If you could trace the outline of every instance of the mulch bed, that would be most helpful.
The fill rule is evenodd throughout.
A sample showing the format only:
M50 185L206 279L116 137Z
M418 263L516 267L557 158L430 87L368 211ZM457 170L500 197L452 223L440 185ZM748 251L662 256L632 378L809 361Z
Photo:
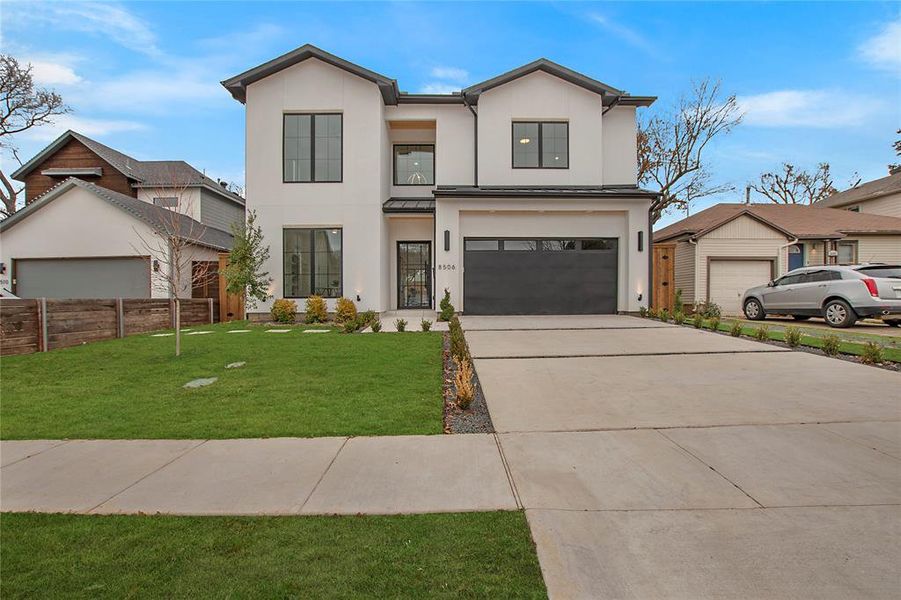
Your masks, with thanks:
M473 367L473 383L475 391L475 396L469 407L464 410L457 406L455 400L456 393L454 382L456 367L450 352L450 337L448 333L443 333L443 349L444 383L443 387L444 405L444 432L450 434L479 433L495 433L475 367Z

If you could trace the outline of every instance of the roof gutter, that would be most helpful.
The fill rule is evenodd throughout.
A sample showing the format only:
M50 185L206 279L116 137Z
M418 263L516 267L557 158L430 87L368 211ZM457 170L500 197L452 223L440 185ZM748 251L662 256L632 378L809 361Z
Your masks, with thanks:
M474 178L473 185L478 188L478 114L468 100L465 93L462 93L463 104L469 109L473 116L474 154L474 165L473 176Z

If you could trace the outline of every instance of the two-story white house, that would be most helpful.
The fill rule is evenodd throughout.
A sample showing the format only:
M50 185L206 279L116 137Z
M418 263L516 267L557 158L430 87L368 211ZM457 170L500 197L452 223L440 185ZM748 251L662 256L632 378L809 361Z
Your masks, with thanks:
M332 300L344 295L357 301L359 308L379 311L434 308L447 288L457 310L469 314L565 314L633 312L648 301L650 244L649 207L655 195L637 187L636 109L653 103L653 97L631 95L543 58L450 95L400 93L396 81L308 45L222 82L234 98L246 105L246 201L255 212L271 251L272 297L297 299L301 311L304 298L316 293Z

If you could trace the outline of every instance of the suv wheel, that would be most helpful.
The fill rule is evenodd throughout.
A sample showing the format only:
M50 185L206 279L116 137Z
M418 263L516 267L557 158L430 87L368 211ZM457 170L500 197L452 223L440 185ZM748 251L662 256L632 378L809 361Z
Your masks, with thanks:
M765 317L765 313L762 306L758 300L754 298L751 298L746 301L744 305L744 313L747 318L754 321L763 320Z
M883 322L887 325L891 327L897 327L901 326L901 320L884 320Z
M852 326L857 321L857 316L851 307L845 301L836 299L828 302L823 309L823 316L827 324L836 328L846 328Z

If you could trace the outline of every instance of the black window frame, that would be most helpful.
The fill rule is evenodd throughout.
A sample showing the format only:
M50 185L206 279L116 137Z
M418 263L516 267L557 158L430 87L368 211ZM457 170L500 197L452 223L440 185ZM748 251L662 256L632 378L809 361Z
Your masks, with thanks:
M305 299L311 296L299 296L287 295L285 281L286 274L285 261L285 237L289 231L310 231L310 269L309 278L311 295L318 295L323 298L332 299L343 297L343 290L344 268L343 260L344 254L344 244L343 227L283 227L282 265L282 297L288 299ZM316 231L331 231L336 229L339 233L341 241L341 247L339 252L340 275L337 295L323 295L314 293L316 288L315 283L316 266L315 235Z
M435 143L423 143L408 142L404 143L392 144L392 180L394 186L403 187L431 187L435 186L437 166L436 157L436 147ZM403 183L398 183L397 176L397 148L402 147L415 147L413 146L426 147L431 147L432 151L432 182L423 184Z
M281 155L283 178L282 183L291 184L314 184L343 183L343 166L344 162L343 157L345 147L344 140L343 112L285 112L283 115L283 124L281 142ZM341 139L340 175L338 180L324 180L318 181L315 177L315 164L316 160L315 151L315 116L339 116L341 125ZM289 116L310 116L310 181L305 181L287 180L286 176L285 159L285 143L286 121Z
M550 120L546 121L524 120L513 120L511 123L511 168L516 169L543 169L566 170L570 169L570 132L569 121L558 121ZM532 124L538 126L538 166L517 166L515 163L515 145L517 142L515 132L515 126L518 124ZM543 148L543 124L565 125L566 129L566 156L567 158L565 166L550 166L544 165Z

